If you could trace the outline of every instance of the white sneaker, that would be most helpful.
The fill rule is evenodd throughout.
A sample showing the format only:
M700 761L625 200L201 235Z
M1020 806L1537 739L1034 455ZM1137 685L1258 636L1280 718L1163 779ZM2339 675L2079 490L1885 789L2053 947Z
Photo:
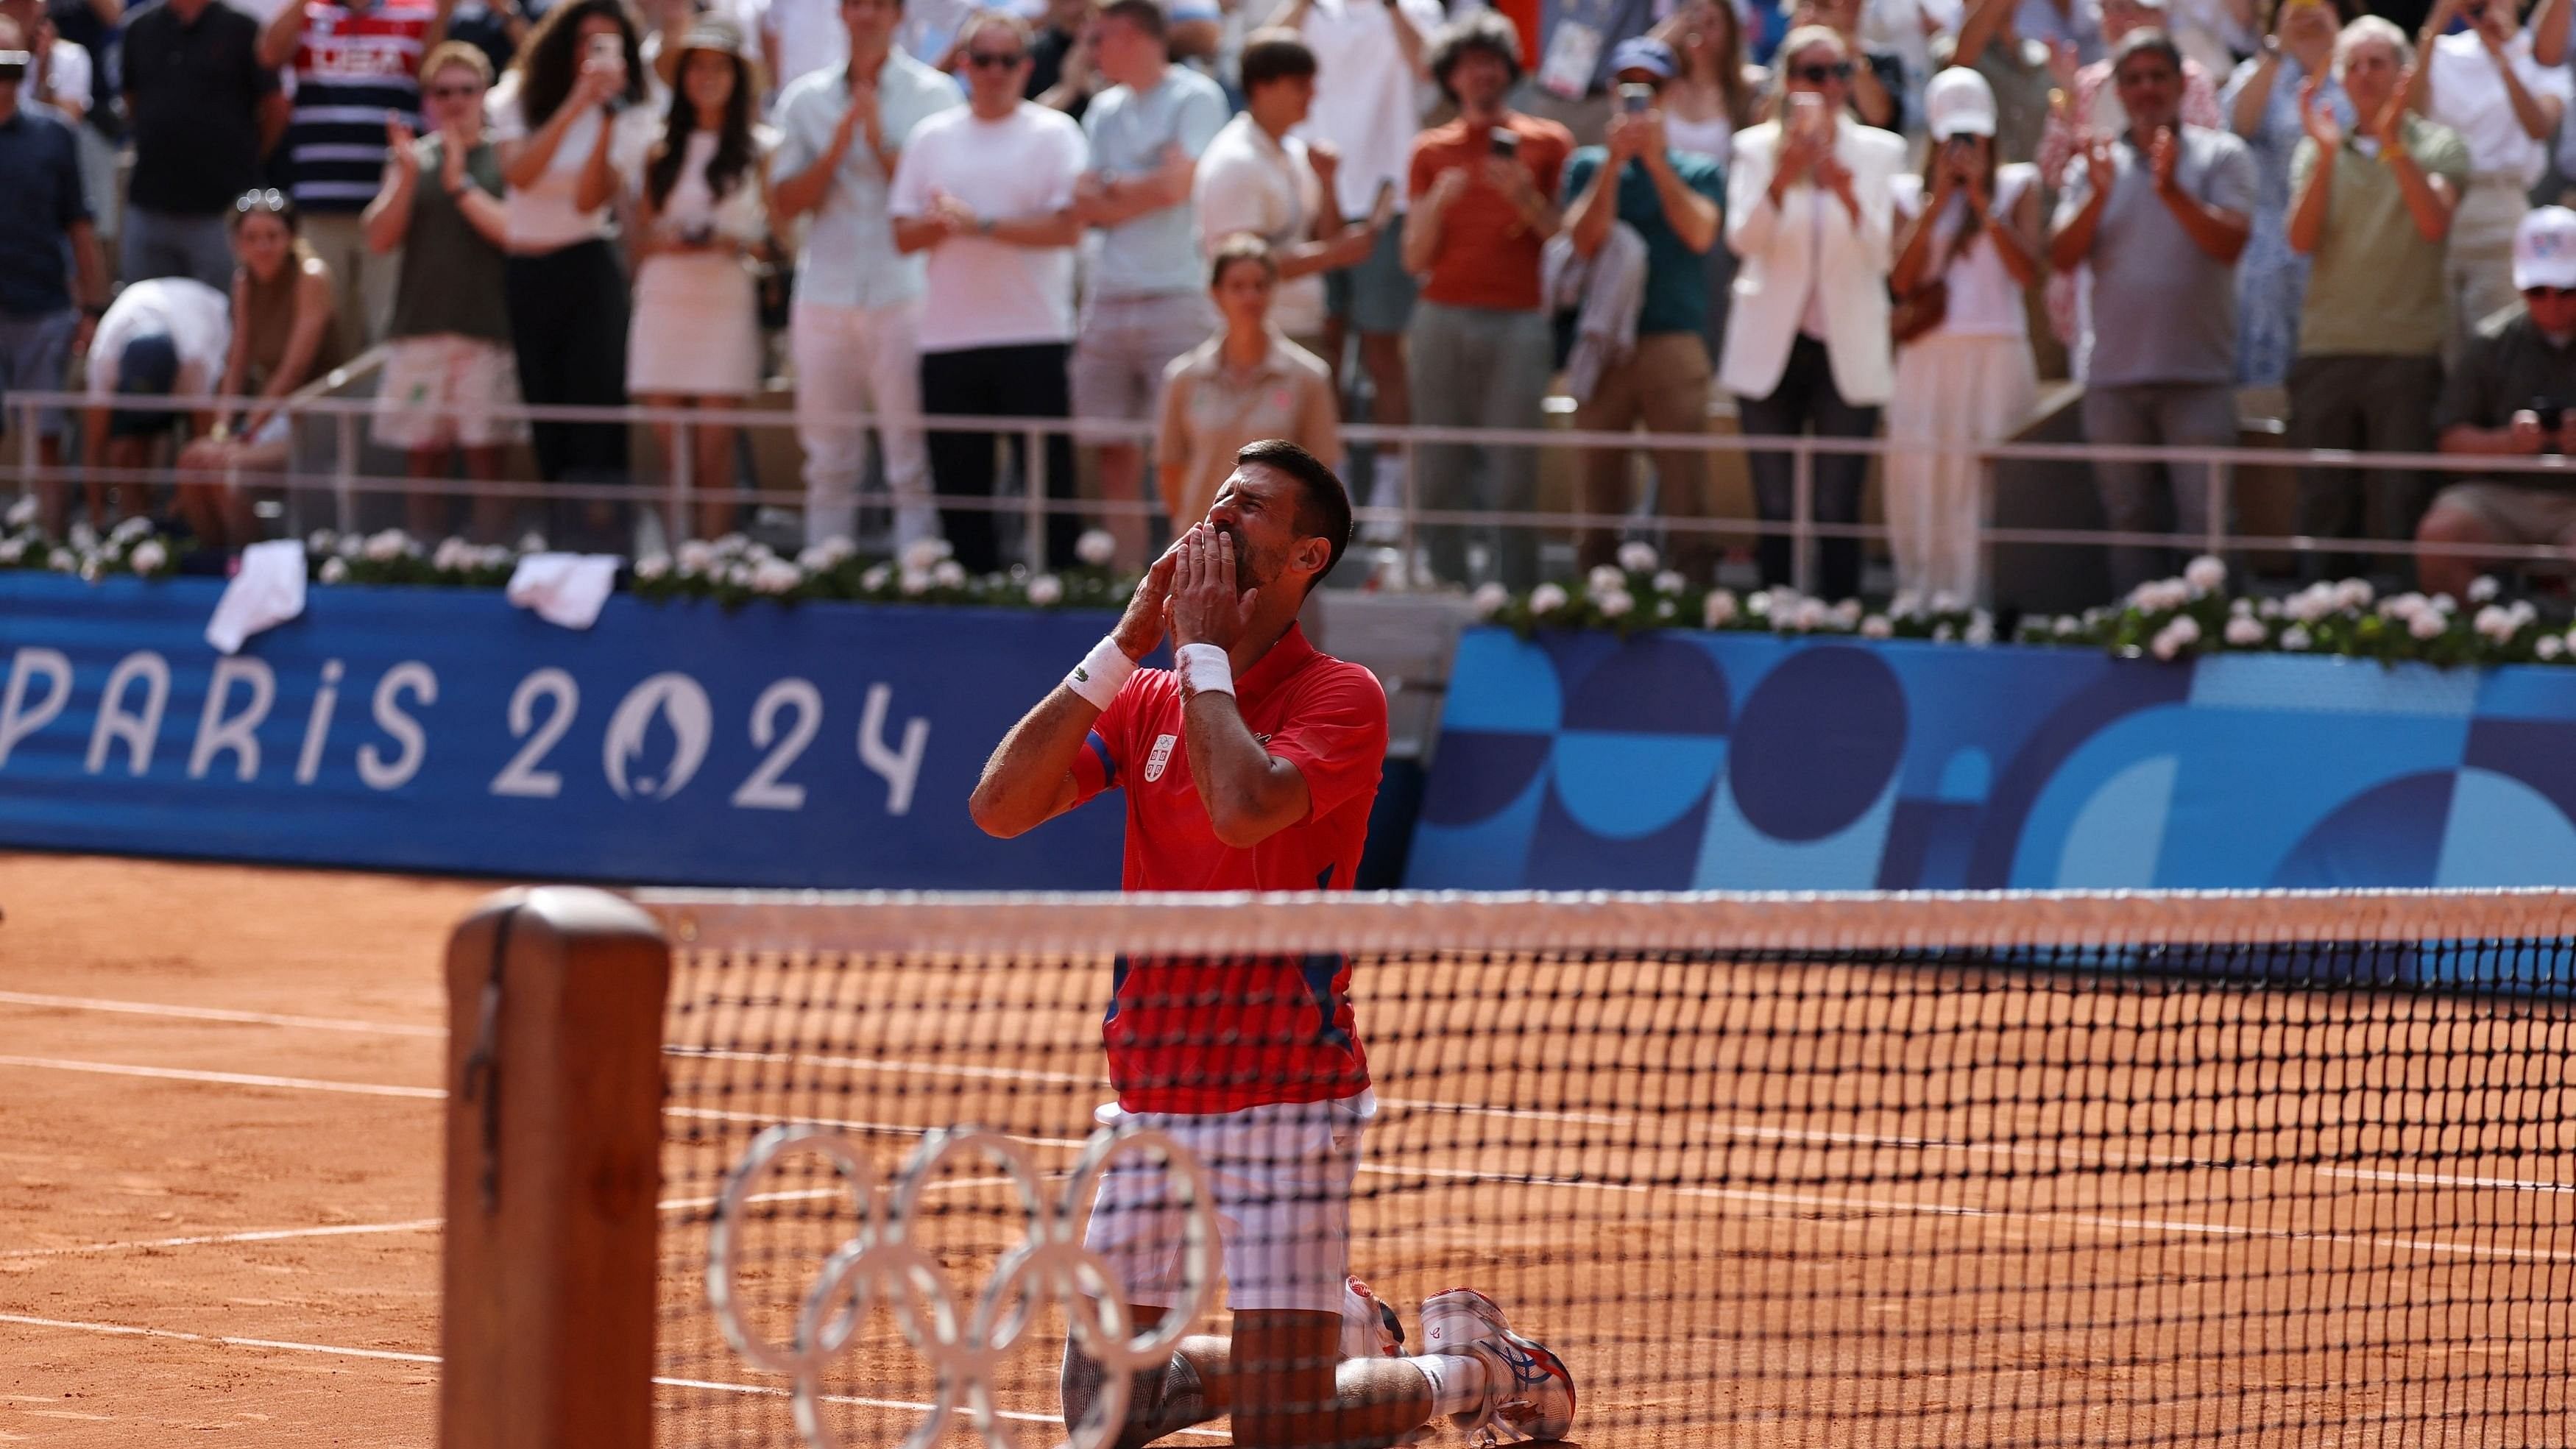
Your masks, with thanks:
M1561 1440L1572 1426L1577 1395L1569 1370L1555 1354L1537 1342L1512 1331L1501 1308L1483 1294L1469 1289L1452 1289L1427 1299L1420 1310L1425 1353L1475 1357L1486 1367L1487 1401L1478 1408L1452 1416L1462 1433L1486 1440Z

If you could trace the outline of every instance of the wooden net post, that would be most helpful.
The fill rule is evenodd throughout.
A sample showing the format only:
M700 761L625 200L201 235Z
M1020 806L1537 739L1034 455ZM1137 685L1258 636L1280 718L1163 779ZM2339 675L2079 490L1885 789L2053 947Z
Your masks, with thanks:
M663 1007L670 973L669 947L654 923L626 900L597 890L549 887L506 891L485 901L453 934L446 959L451 1021L447 1089L440 1442L444 1449L649 1449L652 1433Z

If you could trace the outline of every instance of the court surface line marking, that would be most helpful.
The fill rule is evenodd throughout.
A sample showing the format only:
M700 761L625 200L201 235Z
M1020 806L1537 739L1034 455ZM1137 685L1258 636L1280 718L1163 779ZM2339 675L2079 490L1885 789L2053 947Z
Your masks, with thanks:
M437 1366L442 1360L434 1354L216 1335L124 1325L0 1314L0 1323L57 1330L156 1339L224 1347L242 1347ZM783 1398L790 1392L781 1387L657 1376L652 1381L656 1386ZM827 1403L925 1413L936 1407L928 1403L842 1395L823 1395ZM997 1409L996 1417L1021 1422L1059 1424L1059 1415ZM1178 1431L1195 1437L1225 1438L1228 1431L1202 1427Z
M1715 1200L1877 1212L2051 1222L2117 1230L2332 1243L2441 1254L2529 1261L2576 1262L2576 1250L2484 1246L2385 1234L2365 1234L2197 1222L2192 1220L2120 1217L2108 1214L2043 1211L1889 1199L1855 1198L1761 1190L1611 1182L1459 1169L1384 1166L1364 1163L1357 1169L1364 1174L1628 1193L1660 1193ZM146 1069L94 1063L0 1056L0 1064L141 1076L229 1085L445 1098L443 1089L395 1087L176 1069ZM749 1113L666 1107L665 1114L705 1119L774 1122L774 1117ZM919 1135L930 1129L919 1126L803 1119L861 1130ZM1040 1137L1012 1137L1016 1143L1079 1149L1083 1140Z
M8 991L0 991L0 1004L67 1010L75 1010L366 1034L442 1038L447 1028L274 1013Z
M445 1037L445 1028L168 1005L157 1003L0 991L0 1003L54 1008L428 1038ZM665 1054L697 1059L758 1062L1106 1088L1106 1081L1097 1075L828 1054L759 1052L666 1045ZM1929 1150L2058 1161L2075 1157L2061 1149L1938 1138L1786 1128L1753 1124L1714 1124L1716 1135L1741 1139ZM2288 1163L2261 1166L2258 1170L2307 1168L2320 1176L2441 1188L2473 1188L2576 1195L2576 1183L2504 1177L2343 1168ZM1520 1108L1387 1097L1380 1100L1385 1110L1490 1115L1611 1125L1631 1125L1632 1115ZM2161 1167L2179 1170L2248 1170L2245 1165L2151 1155L2104 1153L2077 1160L2088 1165ZM878 1131L880 1124L844 1123L822 1123ZM881 1130L918 1130L888 1126Z

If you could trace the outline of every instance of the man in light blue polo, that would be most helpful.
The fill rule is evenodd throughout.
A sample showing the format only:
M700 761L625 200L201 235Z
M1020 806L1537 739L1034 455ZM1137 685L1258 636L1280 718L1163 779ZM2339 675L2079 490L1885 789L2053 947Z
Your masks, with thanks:
M870 413L902 420L879 427L899 547L940 533L920 415L918 323L925 287L924 258L897 252L886 201L900 150L921 120L964 103L958 83L893 46L903 18L902 0L841 0L840 13L849 41L849 62L805 75L782 94L774 119L783 136L773 163L773 204L782 223L809 218L798 265L790 333L800 442L804 456L807 542L853 538L867 439L856 417Z

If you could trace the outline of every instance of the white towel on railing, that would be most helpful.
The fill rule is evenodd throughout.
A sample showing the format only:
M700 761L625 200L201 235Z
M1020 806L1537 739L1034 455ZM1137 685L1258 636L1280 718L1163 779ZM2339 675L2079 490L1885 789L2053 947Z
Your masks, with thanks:
M217 604L204 634L209 644L225 655L237 653L248 637L299 616L305 608L307 575L306 544L300 539L279 539L251 545L242 552L237 570Z
M548 622L570 629L582 630L592 627L612 589L620 560L617 556L551 552L528 554L519 560L505 590L510 604L529 609Z

